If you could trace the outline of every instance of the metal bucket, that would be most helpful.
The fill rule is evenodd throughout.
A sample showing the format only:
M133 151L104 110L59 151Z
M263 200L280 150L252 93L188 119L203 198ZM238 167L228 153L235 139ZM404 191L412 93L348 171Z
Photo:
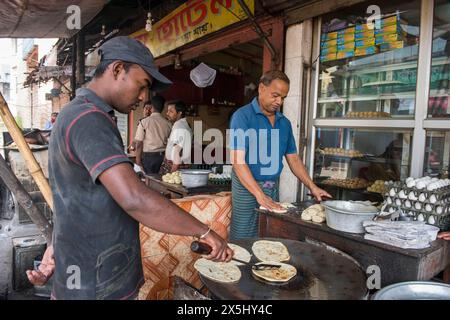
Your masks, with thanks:
M380 290L372 296L372 300L450 300L450 285L446 284L428 281L411 281L407 282L402 282L388 286Z

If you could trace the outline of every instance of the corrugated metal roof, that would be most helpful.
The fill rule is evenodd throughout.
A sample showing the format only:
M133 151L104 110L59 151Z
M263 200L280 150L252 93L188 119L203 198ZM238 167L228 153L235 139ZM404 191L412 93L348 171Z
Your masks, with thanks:
M79 19L81 28L91 21L101 10L109 0L49 0L45 1L39 0L7 0L0 2L0 37L17 38L67 38L72 36L77 33L79 29L74 28L77 16L77 12L79 12ZM68 8L74 5L77 7L71 7L68 13Z

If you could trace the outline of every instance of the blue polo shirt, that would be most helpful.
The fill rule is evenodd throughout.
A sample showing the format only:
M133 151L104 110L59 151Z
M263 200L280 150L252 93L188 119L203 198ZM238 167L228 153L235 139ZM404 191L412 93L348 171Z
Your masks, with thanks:
M282 158L287 154L297 154L297 149L290 121L281 113L277 111L275 115L275 123L273 127L268 118L263 114L256 97L252 102L238 109L232 116L230 127L230 150L245 150L245 162L249 167L255 180L260 181L274 181L278 179L283 168Z

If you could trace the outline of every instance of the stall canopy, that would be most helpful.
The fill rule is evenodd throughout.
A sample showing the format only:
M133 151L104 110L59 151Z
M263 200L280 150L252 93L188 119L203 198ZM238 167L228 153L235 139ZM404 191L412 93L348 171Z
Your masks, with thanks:
M79 10L79 19L81 28L91 21L102 9L108 2L107 0L50 0L43 2L40 0L8 0L4 1L0 1L0 37L11 38L67 38L72 36L80 30L72 26L77 27L74 14ZM74 7L68 8L74 5L78 7ZM67 23L69 19L69 28Z

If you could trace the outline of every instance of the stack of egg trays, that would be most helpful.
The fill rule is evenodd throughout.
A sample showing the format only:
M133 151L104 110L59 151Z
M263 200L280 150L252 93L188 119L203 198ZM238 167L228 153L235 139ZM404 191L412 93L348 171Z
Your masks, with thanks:
M431 191L426 189L408 188L405 183L398 181L387 184L388 191L384 195L386 205L386 211L393 207L395 210L400 209L409 216L413 216L414 220L419 221L424 221L428 224L439 227L442 231L446 231L450 229L450 186L436 190ZM411 200L408 197L410 192L414 193L417 199L423 193L426 197L425 201ZM402 199L399 197L399 193L402 189L408 198ZM433 193L436 197L436 202L431 204L430 198ZM390 196L390 192L393 188L396 194L394 197ZM405 205L406 201L411 202L411 208ZM416 202L420 203L420 208L416 209ZM388 202L388 196L392 201L391 205ZM438 209L439 206L443 209ZM439 213L436 211L442 211Z

